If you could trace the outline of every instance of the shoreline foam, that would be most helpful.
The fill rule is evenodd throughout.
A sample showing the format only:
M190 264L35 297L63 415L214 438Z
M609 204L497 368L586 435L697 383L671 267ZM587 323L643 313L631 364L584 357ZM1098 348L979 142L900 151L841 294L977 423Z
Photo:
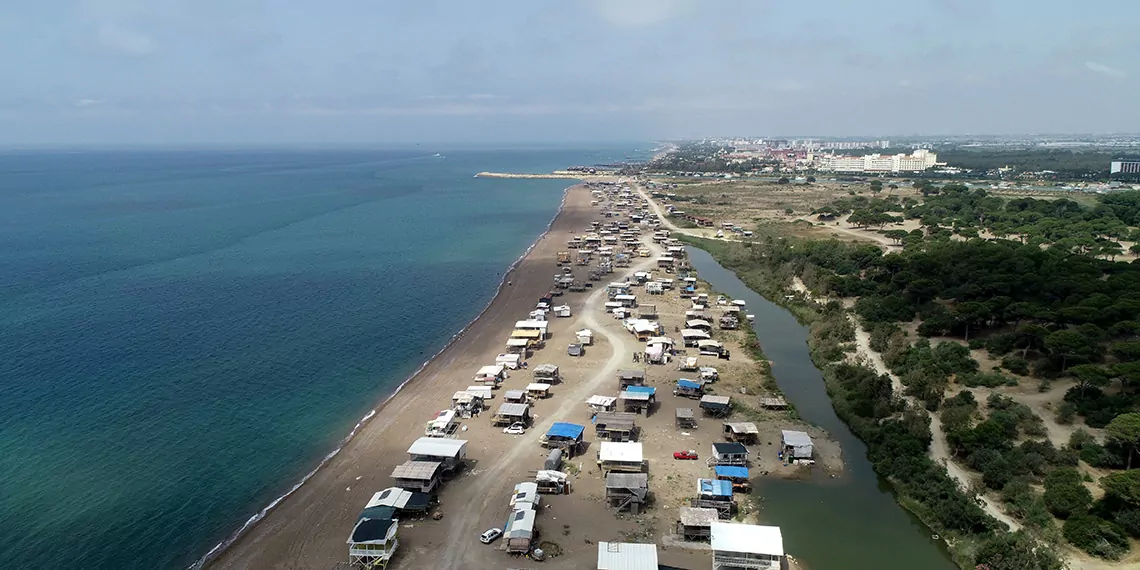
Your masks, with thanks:
M491 308L507 286L508 278L526 259L543 239L551 232L552 228L564 211L569 193L577 184L565 188L557 210L545 228L515 261L511 263L505 271L493 295L476 316L454 334L442 348L426 360L390 393L379 402L374 408L364 415L334 449L324 456L318 464L283 494L275 498L253 515L237 530L215 545L205 554L188 567L191 570L200 570L223 554L283 502L301 488L331 462L375 416L386 407L407 386L420 376L425 369L459 341L463 335L475 326Z

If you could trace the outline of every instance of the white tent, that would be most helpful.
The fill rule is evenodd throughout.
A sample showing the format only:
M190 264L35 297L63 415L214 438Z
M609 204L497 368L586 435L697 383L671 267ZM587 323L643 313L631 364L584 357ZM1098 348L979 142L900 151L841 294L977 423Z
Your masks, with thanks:
M782 430L782 440L784 448L791 448L790 455L794 458L812 458L813 446L811 438L806 432L790 430Z

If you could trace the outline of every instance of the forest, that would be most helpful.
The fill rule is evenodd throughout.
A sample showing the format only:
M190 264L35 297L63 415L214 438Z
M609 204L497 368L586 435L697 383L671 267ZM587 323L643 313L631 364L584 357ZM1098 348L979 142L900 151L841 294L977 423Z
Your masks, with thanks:
M975 538L974 562L992 568L1056 568L1049 552L1018 542L1069 543L1095 556L1116 560L1128 554L1131 538L1140 537L1140 316L1140 262L1118 261L1128 242L1140 242L1140 192L1112 193L1086 204L1069 199L1002 198L956 184L922 186L920 198L864 196L846 196L816 211L822 221L849 214L853 223L878 230L901 246L886 253L876 244L800 238L760 230L752 243L728 246L700 244L720 251L717 260L738 272L762 271L785 280L796 274L817 294L853 300L851 309L892 372L902 381L903 394L893 394L889 380L846 360L852 337L829 311L847 313L834 302L813 321L813 352L821 363L834 363L824 371L837 411L867 443L877 471L891 479L934 529ZM980 475L980 485L1003 501L1005 510L1024 526L1023 534L993 533L970 500L960 503L944 470L929 460L928 414L937 414L953 457ZM1024 404L997 393L977 399L966 387L1002 387L1035 381L1044 392L1056 382L1068 387L1053 421L1069 425L1078 417L1102 436L1077 428L1068 442L1056 446L1046 436L1043 420ZM996 550L995 543L1025 554L1017 566L1004 566L981 555ZM970 351L983 351L995 365L983 369ZM917 220L920 228L910 231L893 228L903 220ZM1092 480L1082 464L1111 474ZM1098 484L1104 495L1095 500L1087 487ZM912 396L918 407L901 404L900 396Z

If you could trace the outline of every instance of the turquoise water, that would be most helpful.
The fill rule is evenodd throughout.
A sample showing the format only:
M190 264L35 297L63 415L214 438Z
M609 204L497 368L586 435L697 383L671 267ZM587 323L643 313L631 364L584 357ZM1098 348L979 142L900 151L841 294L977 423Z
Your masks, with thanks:
M316 465L380 399L440 348L490 300L503 272L545 228L556 211L567 181L473 179L482 170L541 172L570 165L622 160L630 148L599 150L324 150L117 152L36 152L0 154L0 491L0 567L41 569L61 560L85 568L174 568L189 565Z

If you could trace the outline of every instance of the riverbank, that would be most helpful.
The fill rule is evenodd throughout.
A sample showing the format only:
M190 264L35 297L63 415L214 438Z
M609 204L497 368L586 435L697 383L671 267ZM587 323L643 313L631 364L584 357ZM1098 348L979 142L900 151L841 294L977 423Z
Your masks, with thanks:
M405 460L405 449L420 433L433 412L447 407L453 392L468 385L474 370L493 361L502 340L518 318L532 308L535 301L549 290L549 270L562 243L591 220L589 191L583 186L567 188L560 210L547 230L505 276L498 292L483 312L379 407L370 419L356 429L353 438L306 481L243 532L206 562L212 568L328 567L346 558L344 540L349 534L359 512L375 492L389 486L391 469ZM471 442L482 449L473 456L492 457L510 444L509 439L494 442Z

